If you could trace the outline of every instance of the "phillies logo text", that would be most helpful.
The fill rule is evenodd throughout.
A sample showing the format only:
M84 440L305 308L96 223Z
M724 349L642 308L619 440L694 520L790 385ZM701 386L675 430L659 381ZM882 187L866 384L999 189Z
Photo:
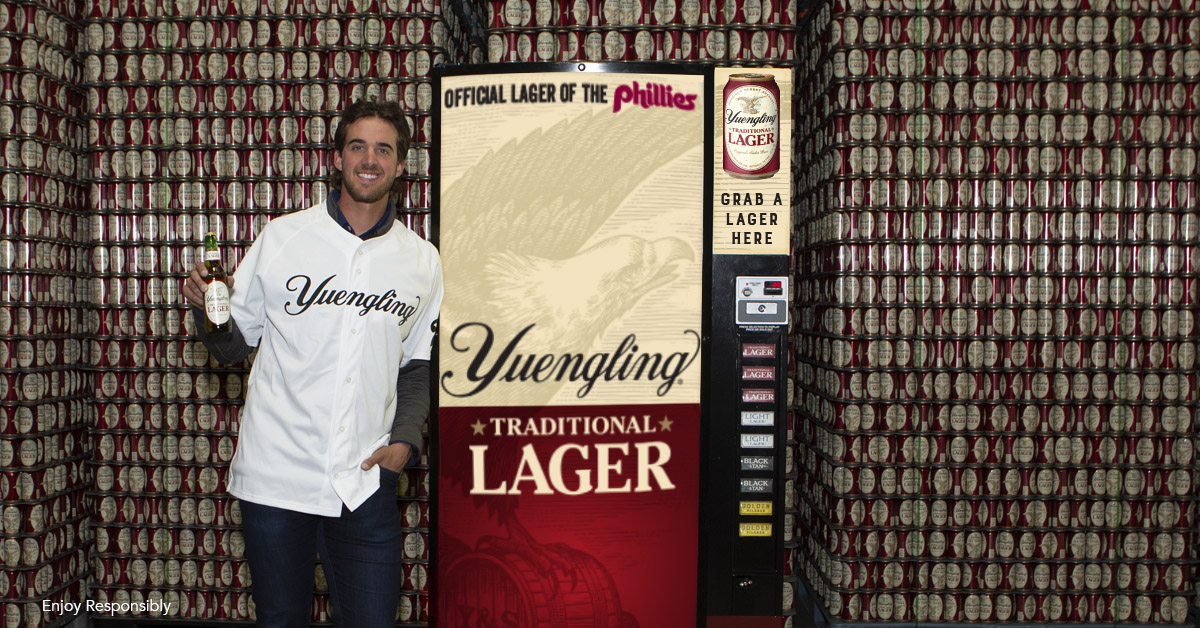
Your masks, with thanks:
M643 88L635 80L632 85L622 85L617 87L614 95L613 112L616 113L620 111L623 104L630 103L646 108L655 107L675 108L683 110L693 110L699 94L691 94L675 93L672 86L647 83Z

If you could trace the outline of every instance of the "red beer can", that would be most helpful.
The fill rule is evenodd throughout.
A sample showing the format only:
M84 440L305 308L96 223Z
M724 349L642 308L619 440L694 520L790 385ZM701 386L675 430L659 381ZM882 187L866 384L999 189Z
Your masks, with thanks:
M765 73L742 73L731 75L723 90L724 131L723 140L723 168L730 177L745 179L765 179L773 176L779 171L779 134L780 98L779 89L773 75Z

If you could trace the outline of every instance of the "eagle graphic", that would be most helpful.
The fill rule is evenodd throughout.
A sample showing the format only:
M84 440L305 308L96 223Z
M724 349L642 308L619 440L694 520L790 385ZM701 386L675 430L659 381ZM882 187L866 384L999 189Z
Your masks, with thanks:
M743 112L750 115L754 115L759 113L758 106L763 97L764 96L758 96L756 97L740 97L736 98L743 103Z
M486 154L442 193L442 207L473 209L443 213L440 244L448 279L441 315L443 337L449 337L457 326L480 318L465 319L469 312L483 312L498 341L504 342L529 324L537 323L526 343L551 343L554 352L586 352L611 324L651 292L674 281L679 265L694 260L697 253L682 239L664 234L619 232L603 239L593 238L631 194L652 173L703 142L696 126L700 121L671 110L639 109L626 110L615 116L607 112L585 114L508 143ZM549 383L534 387L521 387L520 398L505 397L503 391L491 402L527 406L543 405L560 387ZM442 353L443 365L458 356ZM571 183L546 185L547 181Z

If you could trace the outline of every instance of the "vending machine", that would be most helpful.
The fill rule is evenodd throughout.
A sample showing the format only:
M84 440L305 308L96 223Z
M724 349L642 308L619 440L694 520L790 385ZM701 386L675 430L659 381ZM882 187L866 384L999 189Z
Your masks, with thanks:
M709 378L705 391L707 415L708 472L704 504L706 532L700 553L707 558L702 591L710 628L751 628L783 625L785 562L785 541L791 537L785 510L795 505L788 500L787 419L788 330L792 290L789 259L790 237L790 101L779 94L791 94L791 70L760 68L716 68L712 96L716 116L712 149L711 242L711 322Z
M778 144L788 136L789 104L779 97L781 83L790 94L790 71L739 72L650 64L568 64L443 68L437 76L432 170L435 237L443 260L445 297L439 328L436 420L433 426L433 619L439 625L669 627L711 626L738 616L780 617L783 568L783 438L788 318L789 160Z

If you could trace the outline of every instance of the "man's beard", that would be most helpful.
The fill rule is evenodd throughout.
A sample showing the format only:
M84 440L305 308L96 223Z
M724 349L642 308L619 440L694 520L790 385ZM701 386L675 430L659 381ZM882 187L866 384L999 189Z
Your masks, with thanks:
M393 186L391 184L382 187L376 192L369 194L363 192L352 183L350 177L343 173L343 189L353 200L360 203L371 204L383 199L389 195Z

